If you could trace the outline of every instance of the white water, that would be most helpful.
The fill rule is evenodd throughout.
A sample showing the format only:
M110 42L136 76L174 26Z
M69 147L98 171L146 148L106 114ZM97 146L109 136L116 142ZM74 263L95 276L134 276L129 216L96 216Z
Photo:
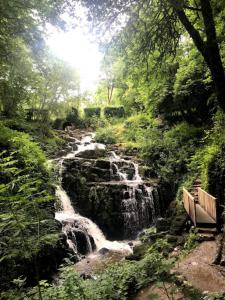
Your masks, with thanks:
M75 143L77 144L78 148L78 149L69 153L61 158L61 162L63 162L64 159L70 158L74 158L77 154L86 150L94 150L96 149L103 150L107 147L104 144L92 142L94 137L94 135L93 133L89 133L91 134L84 137L79 141L80 140L75 139Z
M103 233L100 229L94 222L89 219L82 216L76 213L72 205L69 197L64 189L60 186L57 186L56 194L59 199L61 204L61 208L55 215L56 219L62 223L63 231L67 237L67 242L69 246L74 252L74 253L78 254L76 242L76 228L83 231L86 235L89 252L93 251L89 236L93 237L96 247L97 252L102 248L106 248L109 250L120 252L126 254L133 253L131 248L126 242L109 241L106 239ZM59 162L59 170L60 180L62 179L63 165L64 159L73 158L79 153L86 150L105 149L105 145L92 142L93 134L85 137L79 142L78 149L68 154L61 158Z
M128 185L129 183L136 184L134 183L139 184L143 182L143 181L140 175L139 176L138 164L133 162L132 161L123 159L119 156L113 151L111 151L111 155L110 160L111 162L117 170L117 172L120 177L121 181L123 181L127 183ZM119 169L119 168L116 163L119 163L117 162L129 163L133 165L135 172L134 176L133 176L132 180L128 180L127 178L127 174L125 172L121 172Z
M55 214L55 218L62 223L68 223L65 226L73 224L73 221L76 221L76 224L79 224L79 228L83 228L86 229L88 234L93 237L94 240L97 248L97 250L99 250L104 247L110 250L118 251L122 251L130 253L132 253L132 251L129 245L123 242L111 241L106 240L106 239L103 233L100 229L94 222L89 219L82 216L76 213L75 212L71 204L70 198L69 198L67 194L61 187L57 187L57 195L61 201L62 205L62 210L58 212ZM68 229L67 227L64 229Z

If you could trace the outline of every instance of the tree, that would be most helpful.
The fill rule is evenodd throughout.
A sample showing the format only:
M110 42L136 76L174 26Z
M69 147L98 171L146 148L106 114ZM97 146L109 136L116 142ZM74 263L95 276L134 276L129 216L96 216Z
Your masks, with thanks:
M108 50L104 57L101 68L102 72L102 78L101 83L97 92L97 94L98 98L102 97L107 99L107 105L111 105L115 97L115 91L116 89L121 87L121 83L122 71L124 67L122 60L118 57L116 59L116 54L111 51L110 53Z
M8 58L4 61L0 61L0 74L1 72L0 81L0 102L1 108L5 115L9 117L13 116L18 109L18 106L28 101L29 95L30 86L32 85L33 77L33 67L30 52L21 40L17 39L11 42L11 52Z
M79 92L80 85L79 84L79 76L76 70L68 65L63 61L46 53L42 58L42 59L36 67L37 68L36 77L36 85L33 85L33 93L32 97L33 101L32 106L33 108L37 108L41 110L48 110L52 114L56 113L58 104L63 101L70 96L77 96Z
M37 74L36 69L37 60L44 54L45 46L44 36L46 23L50 23L61 28L65 28L65 23L61 17L63 13L69 9L73 12L72 7L67 0L42 0L38 1L34 0L7 0L9 1L0 0L0 75L0 107L7 116L12 117L17 111L19 106L24 103L28 102L31 97L35 78Z
M136 46L137 53L147 56L151 51L156 50L160 51L160 56L164 57L168 54L175 53L182 36L187 32L203 58L210 70L220 108L225 112L225 75L220 53L219 44L217 38L215 20L213 9L221 11L224 7L223 1L203 0L155 0L149 1L145 0L141 1L136 0L124 1L116 0L112 1L98 0L99 1L86 0L80 1L89 8L90 18L97 20L98 25L107 24L107 28L111 27L116 32L115 20L118 21L117 26L122 26L125 18L127 18L126 33L126 43L130 40L133 35L139 35L139 46Z

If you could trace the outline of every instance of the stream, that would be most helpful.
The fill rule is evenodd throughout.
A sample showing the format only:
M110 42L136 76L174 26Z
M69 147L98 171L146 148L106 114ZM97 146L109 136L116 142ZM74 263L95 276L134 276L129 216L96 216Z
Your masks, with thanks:
M110 254L113 259L118 260L132 253L135 242L135 238L140 231L154 223L159 213L159 197L153 195L155 191L153 187L145 184L139 173L138 164L127 158L122 158L113 151L109 151L104 144L96 143L94 139L94 134L91 133L86 135L79 140L71 136L70 143L72 151L58 159L60 184L57 188L56 193L60 203L60 209L56 212L55 217L62 225L62 231L66 235L67 241L69 247L76 257L77 265L78 270L87 272L86 268L88 265L88 272L93 268L92 263L100 260L104 257ZM84 164L86 174L90 177L86 185L89 189L89 196L91 187L100 188L104 187L109 194L111 201L119 203L119 213L117 208L113 208L116 212L111 212L118 215L118 219L112 218L110 225L112 230L114 222L121 230L122 241L114 240L109 240L94 220L79 213L79 206L83 205L84 209L88 206L83 200L82 205L74 206L74 198L72 202L70 195L72 190L69 190L76 185L70 183L69 189L63 187L64 178L68 175L68 165L76 163L77 171L73 169L73 174L81 171ZM92 169L92 172L98 170L98 176L90 176L87 167ZM99 174L102 170L98 167L104 165L103 172L104 176ZM96 158L96 152L101 156ZM73 196L77 202L78 196ZM104 161L101 157L104 152ZM104 173L109 174L107 179ZM97 213L95 219L99 218ZM88 197L86 196L85 200L86 202ZM116 188L116 193L113 192ZM116 195L112 197L111 194Z

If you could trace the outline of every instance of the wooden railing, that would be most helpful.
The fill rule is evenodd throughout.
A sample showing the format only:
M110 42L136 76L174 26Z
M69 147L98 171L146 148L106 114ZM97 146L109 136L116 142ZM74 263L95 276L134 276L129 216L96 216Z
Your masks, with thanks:
M214 221L217 221L217 202L216 198L206 192L199 187L198 188L198 199L199 203L204 210L211 216Z
M183 189L183 199L184 207L191 219L194 225L195 227L196 225L196 209L194 197L184 188Z

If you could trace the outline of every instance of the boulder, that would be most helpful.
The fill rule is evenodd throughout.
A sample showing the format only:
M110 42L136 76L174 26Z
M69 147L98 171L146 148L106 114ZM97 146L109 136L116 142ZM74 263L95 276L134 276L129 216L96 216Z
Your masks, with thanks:
M186 213L182 214L180 214L174 217L172 220L170 228L170 234L173 235L178 235L182 234L183 230L184 231L186 224L188 218Z
M169 231L170 227L170 223L168 219L162 218L158 218L156 222L156 228L157 232L162 232Z
M97 175L101 182L102 181L110 181L110 179L111 175L110 170L106 169L102 169L95 167L91 167L93 168L90 168L87 178L90 179L90 177L92 174Z
M107 248L104 247L102 248L97 252L100 254L104 256L105 255L109 253L111 251Z
M92 159L96 159L102 157L104 157L106 154L106 150L97 148L95 149L88 149L80 152L76 154L76 158L77 157Z
M110 169L111 167L111 163L110 161L105 159L106 160L100 159L99 158L96 162L95 166L101 169Z

